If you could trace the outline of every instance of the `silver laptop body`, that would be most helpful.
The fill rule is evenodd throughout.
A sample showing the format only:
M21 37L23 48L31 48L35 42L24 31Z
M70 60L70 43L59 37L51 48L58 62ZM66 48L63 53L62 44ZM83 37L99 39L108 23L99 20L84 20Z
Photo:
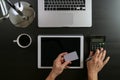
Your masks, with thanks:
M52 27L91 27L92 25L92 0L38 0L38 26L41 27L49 27L47 28Z

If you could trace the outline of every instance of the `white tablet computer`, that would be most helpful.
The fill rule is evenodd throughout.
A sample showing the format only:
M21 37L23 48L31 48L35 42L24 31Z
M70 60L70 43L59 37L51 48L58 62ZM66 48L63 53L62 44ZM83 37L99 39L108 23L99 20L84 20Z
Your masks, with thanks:
M74 69L83 68L83 60L84 54L83 56L84 51L83 53L84 49L84 36L82 35L39 35L38 38L38 68L43 69L51 69L53 65L53 62L59 54L63 52L67 52L69 53L75 51L77 52L78 58L78 59L71 62L73 63L69 65L70 67L70 68Z

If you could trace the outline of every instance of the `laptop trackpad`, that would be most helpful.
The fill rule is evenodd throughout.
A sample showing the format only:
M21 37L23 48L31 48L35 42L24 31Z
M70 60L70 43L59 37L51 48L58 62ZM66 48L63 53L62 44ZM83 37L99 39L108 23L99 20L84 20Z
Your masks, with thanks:
M52 18L47 19L50 20L49 21L50 23L49 24L53 25L53 24L57 26L59 25L60 26L68 26L73 24L73 14L69 13L59 13L57 14L53 14L48 16ZM53 19L51 20L48 19Z

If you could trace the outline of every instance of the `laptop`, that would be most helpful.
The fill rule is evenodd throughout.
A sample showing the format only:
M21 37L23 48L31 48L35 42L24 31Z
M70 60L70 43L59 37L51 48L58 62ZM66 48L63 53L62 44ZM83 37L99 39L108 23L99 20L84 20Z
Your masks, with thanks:
M91 27L92 25L92 0L38 0L38 26L41 27L45 27L43 28L48 27L46 28L53 27Z
M82 35L74 36L76 35L39 35L38 38L38 61L37 59L38 63L38 69L51 69L53 65L53 62L57 57L60 53L65 52L71 53L72 52L76 52L78 56L78 59L71 62L73 63L69 65L70 67L70 69L79 69L83 68L83 59L84 53L83 55L84 49L83 51L84 47L84 36Z

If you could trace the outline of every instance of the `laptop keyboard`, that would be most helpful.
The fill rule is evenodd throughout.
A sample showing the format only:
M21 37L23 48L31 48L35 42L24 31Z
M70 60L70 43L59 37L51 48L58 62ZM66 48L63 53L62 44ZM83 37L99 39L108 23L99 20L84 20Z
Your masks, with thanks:
M86 9L85 6L86 8L85 4L85 0L44 0L44 10L49 11L56 11L60 10L58 11L71 10L69 11L74 10L74 11L77 10L79 11L80 10L84 11Z

